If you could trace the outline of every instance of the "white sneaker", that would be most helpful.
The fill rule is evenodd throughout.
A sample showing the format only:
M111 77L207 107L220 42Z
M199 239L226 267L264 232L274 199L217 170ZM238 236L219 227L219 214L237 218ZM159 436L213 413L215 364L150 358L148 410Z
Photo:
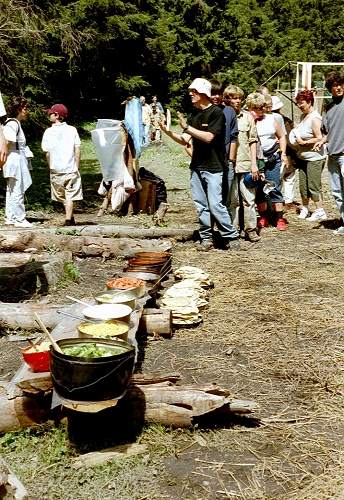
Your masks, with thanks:
M338 235L343 236L344 234L344 226L342 226L337 229L333 231L334 236L335 235Z
M323 208L320 209L316 209L308 219L307 217L307 221L313 221L326 220L327 218L327 216Z
M13 226L14 224L14 222L6 220L5 219L4 225L9 226Z
M33 225L25 219L22 221L18 221L14 223L14 227L25 228L29 228L33 227Z
M299 219L306 219L308 217L309 213L309 211L307 207L302 207L302 208L298 216Z

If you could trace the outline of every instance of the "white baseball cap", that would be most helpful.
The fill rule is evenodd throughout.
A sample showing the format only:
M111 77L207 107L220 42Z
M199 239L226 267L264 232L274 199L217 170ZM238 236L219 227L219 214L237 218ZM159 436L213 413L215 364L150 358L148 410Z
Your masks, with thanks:
M211 83L207 80L203 78L195 78L191 84L190 83L189 89L193 89L202 94L204 94L211 98Z
M272 101L272 111L275 111L281 109L284 105L284 104L278 96L273 95L272 97L271 95Z

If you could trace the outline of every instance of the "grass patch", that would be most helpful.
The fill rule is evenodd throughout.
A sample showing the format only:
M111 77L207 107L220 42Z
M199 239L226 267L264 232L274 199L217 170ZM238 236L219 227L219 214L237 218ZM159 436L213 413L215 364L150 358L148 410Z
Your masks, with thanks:
M71 500L76 498L85 499L113 499L134 500L142 498L160 499L159 489L159 483L164 477L163 457L174 456L181 442L183 432L175 430L170 430L157 425L148 426L144 429L139 442L147 445L149 450L146 454L133 457L116 459L103 465L76 470L72 466L72 460L78 453L69 443L66 426L62 425L58 428L46 425L36 429L29 429L18 432L8 433L0 438L0 454L6 457L6 461L23 482L28 489L30 498L37 498L53 500Z
M61 277L56 286L59 289L67 287L70 283L79 283L81 279L81 273L79 268L74 262L70 261L65 261L64 264L64 275Z

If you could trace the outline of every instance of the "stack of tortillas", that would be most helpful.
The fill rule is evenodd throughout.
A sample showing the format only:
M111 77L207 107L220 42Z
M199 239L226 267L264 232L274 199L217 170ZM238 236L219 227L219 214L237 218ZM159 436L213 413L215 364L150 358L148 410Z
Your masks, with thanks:
M210 280L210 275L201 269L196 267L190 266L184 266L177 269L174 273L175 276L180 279L191 279L197 282L201 287L205 287L207 288L213 285L211 278Z
M191 278L187 278L175 284L166 290L161 300L162 306L171 310L172 312L172 323L177 326L190 325L190 326L198 324L202 321L202 316L199 311L208 304L207 297L207 292L202 287L199 280ZM191 272L203 281L207 280L210 281L209 275L201 274L199 272L203 273L202 269L194 268L179 268L193 270L197 269L197 273ZM187 273L191 274L188 270Z

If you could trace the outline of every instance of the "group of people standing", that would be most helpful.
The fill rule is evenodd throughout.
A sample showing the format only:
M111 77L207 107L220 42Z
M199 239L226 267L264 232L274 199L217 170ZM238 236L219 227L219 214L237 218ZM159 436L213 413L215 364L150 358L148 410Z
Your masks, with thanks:
M29 229L32 225L26 218L24 199L25 193L32 183L30 171L30 158L34 156L26 144L26 139L21 125L29 116L29 103L24 97L13 97L9 101L5 111L1 98L0 116L4 116L2 129L0 126L0 163L6 183L5 225ZM65 121L68 115L68 109L62 104L55 104L46 111L52 126L43 133L42 144L42 149L46 156L50 172L51 194L52 200L64 203L66 217L64 225L68 226L75 225L73 213L73 202L83 199L80 172L79 174L80 154L80 139L76 128L69 125Z
M161 125L163 131L186 149L191 158L191 193L198 213L200 228L197 249L207 251L214 247L213 230L215 222L225 248L239 248L238 237L243 236L251 242L259 241L261 228L273 225L280 231L287 230L287 221L284 215L285 209L293 207L296 175L298 170L300 191L302 202L298 217L309 221L321 221L327 217L322 205L321 177L327 156L332 191L344 224L344 76L337 72L332 72L327 76L325 84L332 97L331 102L327 104L323 118L314 108L314 93L310 90L302 90L296 95L295 102L301 112L300 122L294 127L290 119L281 114L282 102L277 96L271 96L265 86L247 96L245 102L243 89L235 85L230 85L225 88L217 80L195 79L189 87L189 95L195 110L187 119L179 113L179 122L183 133L178 134ZM334 232L344 235L344 225ZM311 202L315 203L313 214L310 207Z
M164 110L162 104L158 100L158 98L155 94L152 98L151 104L147 104L145 96L141 96L140 99L142 110L143 137L142 146L144 147L148 146L150 142L159 141L161 140L161 133L160 124L164 118Z

